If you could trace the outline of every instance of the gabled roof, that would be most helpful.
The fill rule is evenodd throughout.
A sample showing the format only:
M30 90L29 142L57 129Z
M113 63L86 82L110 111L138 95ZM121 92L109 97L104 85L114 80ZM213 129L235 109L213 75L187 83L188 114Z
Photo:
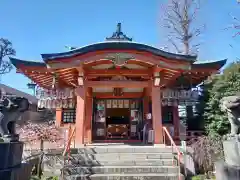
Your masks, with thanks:
M223 66L226 64L227 60L227 59L223 59L225 60L216 61L206 62L194 62L196 63L192 64L192 68L194 69L201 68L208 68L210 69L219 67L218 68L224 67Z
M5 91L6 94L13 95L20 97L24 97L24 98L28 99L31 104L37 104L38 102L37 98L34 96L24 92L20 91L16 89L3 84L0 84L0 89L4 91Z
M209 69L219 69L225 65L227 61L227 59L224 59L224 60L208 62L194 62L192 65L192 69L204 68ZM32 67L47 68L47 67L46 63L42 62L37 62L22 60L16 58L10 57L10 60L15 67L18 68L22 65L22 66L27 67Z
M47 67L45 63L43 62L38 62L30 61L22 60L17 58L9 57L10 60L12 64L16 67L18 67L22 65L25 66L40 67L44 68Z
M179 60L188 61L192 61L192 62L196 61L197 56L194 56L177 54L166 52L160 49L144 44L134 42L126 41L107 41L105 42L97 43L78 48L65 52L60 53L42 54L42 59L46 62L60 58L73 57L71 56L81 55L92 52L106 50L133 50L137 51L148 52L158 56L166 57L166 58Z

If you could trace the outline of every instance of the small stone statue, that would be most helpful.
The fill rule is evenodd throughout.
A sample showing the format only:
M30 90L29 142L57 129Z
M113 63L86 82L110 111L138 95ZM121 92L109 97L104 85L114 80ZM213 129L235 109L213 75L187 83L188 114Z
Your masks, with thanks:
M220 103L220 107L222 111L227 113L229 122L230 122L231 126L231 133L227 135L223 136L223 144L224 160L220 160L216 162L215 166L216 172L216 179L219 180L239 180L240 178L240 125L240 96L236 95L234 96L229 96L222 98L222 99Z
M239 135L240 131L240 96L230 96L222 98L220 105L220 107L222 111L227 113L229 122L230 122L231 126L231 133L227 136L233 137L237 135Z
M29 109L29 102L26 98L16 97L4 97L2 100L1 104L0 119L0 134L3 138L5 142L5 138L7 142L10 138L10 141L14 141L18 140L18 135L16 134L15 127L16 122L23 113Z

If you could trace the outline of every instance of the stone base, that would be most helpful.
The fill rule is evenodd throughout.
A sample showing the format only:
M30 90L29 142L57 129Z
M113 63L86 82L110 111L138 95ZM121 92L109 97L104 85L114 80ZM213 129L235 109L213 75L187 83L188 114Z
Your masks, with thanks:
M223 141L223 147L224 151L225 161L228 165L236 166L240 166L240 140L236 137L237 138L232 138L228 140Z
M0 166L0 170L11 168L12 168L21 164L22 159L23 147L23 142L0 142L0 162L1 160Z
M32 167L31 165L27 163L24 163L20 165L13 168L3 169L5 170L0 170L0 180L30 180L31 176L31 169L32 171L31 167Z
M18 142L19 140L19 135L17 134L8 134L10 135L5 135L1 138L5 141L3 142L9 142L7 143L12 142Z
M216 172L216 180L239 180L240 178L240 166L235 166L229 165L223 161L219 161L215 164Z

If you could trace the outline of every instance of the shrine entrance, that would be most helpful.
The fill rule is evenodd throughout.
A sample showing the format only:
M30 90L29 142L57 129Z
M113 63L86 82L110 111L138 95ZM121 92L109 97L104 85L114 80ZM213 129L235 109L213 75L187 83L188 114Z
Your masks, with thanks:
M141 142L141 136L140 134L143 127L142 99L94 99L94 109L92 125L92 133L93 141L98 142L126 142L137 141Z
M107 139L128 139L130 134L129 135L130 119L130 112L129 108L107 108L106 111L106 133Z

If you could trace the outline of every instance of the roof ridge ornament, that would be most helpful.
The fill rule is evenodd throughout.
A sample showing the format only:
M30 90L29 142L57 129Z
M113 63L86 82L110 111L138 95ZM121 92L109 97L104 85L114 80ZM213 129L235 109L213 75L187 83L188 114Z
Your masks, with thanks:
M65 48L69 50L70 51L78 48L76 47L74 47L65 45Z
M117 26L116 30L111 37L107 37L106 40L109 41L132 41L132 38L130 38L122 32L121 23L118 23Z

